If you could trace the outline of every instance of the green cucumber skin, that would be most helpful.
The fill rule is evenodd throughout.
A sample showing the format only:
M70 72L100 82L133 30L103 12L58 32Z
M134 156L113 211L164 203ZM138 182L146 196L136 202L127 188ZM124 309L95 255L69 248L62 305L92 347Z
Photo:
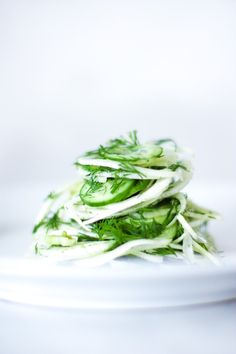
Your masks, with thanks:
M92 206L103 206L111 203L118 202L127 198L130 194L130 192L135 184L135 180L123 179L120 184L112 194L111 190L113 185L113 180L109 180L104 183L98 183L99 188L97 191L89 193L90 187L88 180L82 187L80 193L80 197L83 202L87 205Z
M150 181L151 180L136 180L136 183L135 184L131 189L128 195L126 196L129 197L145 189L149 185Z

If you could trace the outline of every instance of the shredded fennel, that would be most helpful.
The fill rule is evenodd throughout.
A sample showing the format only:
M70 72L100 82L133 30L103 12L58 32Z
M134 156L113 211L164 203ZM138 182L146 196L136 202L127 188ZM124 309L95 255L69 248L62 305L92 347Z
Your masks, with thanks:
M180 147L171 139L163 139L144 144L139 141L135 130L127 136L111 140L105 145L101 145L98 149L88 152L77 159L75 163L79 176L75 183L48 195L38 215L34 229L34 247L36 254L60 261L69 260L81 266L96 266L104 264L122 256L128 255L159 263L169 257L174 257L191 263L195 262L197 253L217 264L216 250L213 240L207 231L207 225L210 220L218 218L218 214L213 211L201 207L191 201L182 191L192 178L192 166L191 155L187 150Z

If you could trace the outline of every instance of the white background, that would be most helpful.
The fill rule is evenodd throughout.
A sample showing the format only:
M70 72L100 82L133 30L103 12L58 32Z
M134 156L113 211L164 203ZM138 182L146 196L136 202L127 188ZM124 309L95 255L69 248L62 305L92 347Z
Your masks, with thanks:
M172 136L181 144L191 147L196 153L195 170L195 180L213 185L235 183L236 173L236 98L236 1L232 0L118 0L0 0L0 190L1 206L0 235L3 242L8 240L5 233L13 223L27 221L29 236L33 217L40 204L41 193L47 193L43 186L72 178L75 174L71 163L84 151L132 129L138 129L142 140ZM49 353L113 353L117 352L142 354L147 352L169 354L206 352L210 354L235 353L236 301L230 303L207 305L196 307L129 312L123 313L60 311L13 305L0 302L0 326L1 330L0 353L8 354ZM32 183L40 187L37 195L36 189L27 189ZM215 187L218 202L222 196Z
M74 176L72 164L76 157L87 149L94 147L110 138L136 128L143 139L171 136L181 144L191 147L196 153L196 168L195 180L221 181L236 178L235 156L236 148L235 136L236 124L236 1L230 0L200 1L143 0L107 1L55 1L0 0L0 156L1 182L17 184L46 181L66 180Z

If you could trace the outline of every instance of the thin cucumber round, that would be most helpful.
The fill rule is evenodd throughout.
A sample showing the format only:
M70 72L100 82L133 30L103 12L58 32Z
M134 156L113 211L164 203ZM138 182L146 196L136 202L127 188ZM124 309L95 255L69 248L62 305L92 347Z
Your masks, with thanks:
M102 206L123 200L130 196L130 192L137 181L133 180L127 179L109 179L104 183L102 183L89 180L85 182L80 191L80 197L82 201L86 204L90 206Z
M144 190L150 183L150 180L136 180L136 183L134 184L130 190L130 191L127 197L131 196L139 192Z

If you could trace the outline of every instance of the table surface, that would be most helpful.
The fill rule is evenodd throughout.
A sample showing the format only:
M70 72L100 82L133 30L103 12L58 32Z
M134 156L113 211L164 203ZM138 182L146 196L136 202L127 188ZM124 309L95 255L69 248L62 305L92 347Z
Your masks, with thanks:
M202 354L236 354L236 300L226 302L204 305L146 310L89 311L85 310L70 310L54 309L26 306L0 301L0 354L72 354L77 353L88 354L92 353L113 354L119 353L138 354L151 353L166 354ZM26 226L29 219L33 219L34 209L27 211L22 207L22 211L13 203L13 199L5 198L8 203L6 208L2 210L6 226L2 225L7 230L11 220L9 210L13 211L20 223L27 215ZM225 223L220 224L217 233L221 234L226 224L227 230L234 229L235 223L235 218L232 214L235 209L233 203L230 207L231 213L226 215ZM13 193L15 199L18 194L18 200L25 196L25 204L34 205L36 198L30 189L27 195L24 188L20 193ZM26 249L20 237L15 249ZM5 238L6 244L10 240ZM17 207L17 210L11 210Z
M134 353L139 354L150 353L179 354L196 353L219 354L223 353L236 354L236 300L226 302L185 307L167 308L147 310L92 311L84 310L71 310L53 309L19 305L7 302L0 302L0 354L35 354L96 353L110 354L123 353Z

